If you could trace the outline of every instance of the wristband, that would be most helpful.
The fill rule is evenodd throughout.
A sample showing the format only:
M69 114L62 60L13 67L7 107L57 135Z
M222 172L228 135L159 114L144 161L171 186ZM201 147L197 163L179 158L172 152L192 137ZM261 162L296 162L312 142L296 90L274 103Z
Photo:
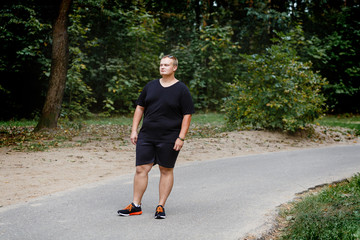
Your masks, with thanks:
M177 138L181 140L181 141L185 141L185 139L180 137Z

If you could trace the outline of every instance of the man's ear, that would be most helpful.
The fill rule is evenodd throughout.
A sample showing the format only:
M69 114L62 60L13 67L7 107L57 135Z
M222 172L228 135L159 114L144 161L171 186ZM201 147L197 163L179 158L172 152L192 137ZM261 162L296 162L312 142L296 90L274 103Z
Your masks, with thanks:
M178 66L173 66L173 71L175 72L177 70Z

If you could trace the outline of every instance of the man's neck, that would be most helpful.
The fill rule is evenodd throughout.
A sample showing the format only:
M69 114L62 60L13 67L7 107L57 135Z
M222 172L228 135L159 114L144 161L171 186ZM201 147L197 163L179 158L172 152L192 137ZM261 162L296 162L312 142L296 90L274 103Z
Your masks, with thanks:
M163 87L167 87L171 86L177 82L179 81L176 79L174 75L171 76L173 77L166 77L164 76L160 79L160 83Z
M174 81L176 81L176 79L174 75L164 76L163 74L161 81L165 83L170 83Z

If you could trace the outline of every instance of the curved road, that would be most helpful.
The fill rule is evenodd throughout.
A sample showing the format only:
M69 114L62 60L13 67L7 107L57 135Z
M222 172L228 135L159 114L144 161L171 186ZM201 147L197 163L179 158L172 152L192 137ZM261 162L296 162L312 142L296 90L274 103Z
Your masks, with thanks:
M360 145L356 145L264 154L192 163L175 167L175 185L166 206L167 220L154 220L153 216L157 202L157 187L159 172L155 167L150 175L149 185L143 200L143 216L118 217L116 211L129 203L132 193L132 174L45 197L23 204L0 208L0 240L28 239L45 240L70 240L144 239L207 239L240 239L249 233L259 233L270 228L277 206L293 199L295 194L319 184L328 183L351 176L360 171Z

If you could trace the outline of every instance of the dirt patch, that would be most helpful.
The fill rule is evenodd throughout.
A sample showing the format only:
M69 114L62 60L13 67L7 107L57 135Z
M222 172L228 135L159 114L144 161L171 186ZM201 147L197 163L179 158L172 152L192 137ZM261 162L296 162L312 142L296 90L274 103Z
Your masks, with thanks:
M19 152L7 147L0 148L0 206L6 206L17 203L25 202L38 197L69 189L90 183L125 174L134 173L135 146L131 144L129 140L116 138L110 135L106 135L82 145L69 148L54 148L48 151L40 152ZM358 144L358 139L342 129L330 129L323 127L316 127L312 133L306 132L290 135L284 133L263 131L250 131L228 132L218 134L211 138L191 138L186 141L184 147L179 156L177 165L197 161L204 161L208 160L262 153L284 151L344 144Z

